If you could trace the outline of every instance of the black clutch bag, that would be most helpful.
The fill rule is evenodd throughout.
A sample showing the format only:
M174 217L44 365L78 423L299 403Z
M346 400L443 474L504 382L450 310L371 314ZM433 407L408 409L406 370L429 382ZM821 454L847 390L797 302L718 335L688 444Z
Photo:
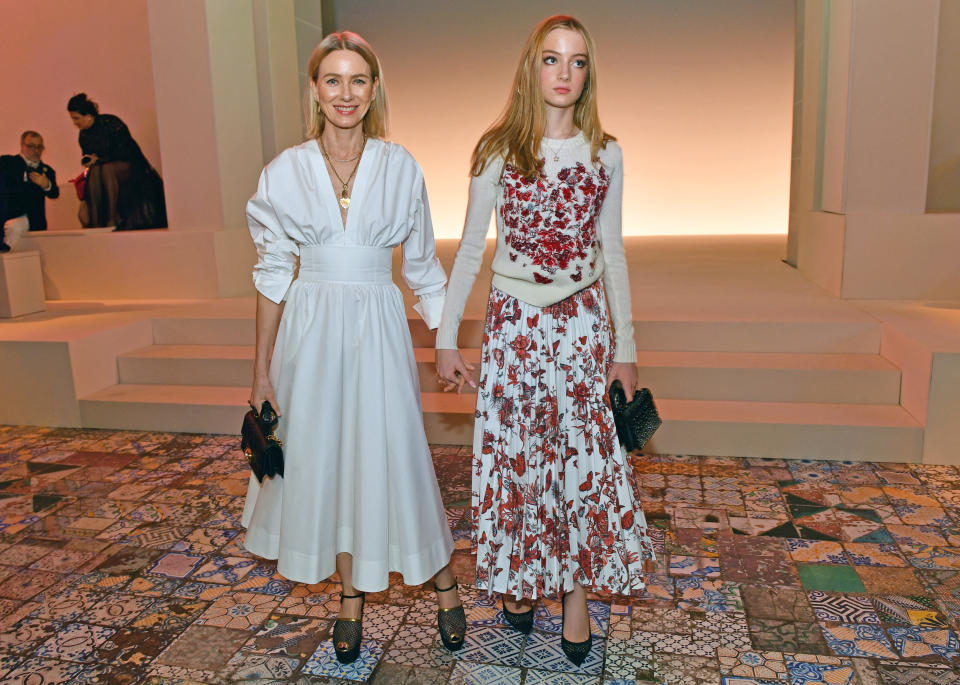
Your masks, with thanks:
M251 469L258 481L262 483L264 477L283 476L284 468L283 461L282 442L275 436L274 430L279 418L268 401L264 401L259 413L252 407L244 416L241 431L241 448L246 456Z
M610 402L619 439L627 452L641 449L660 426L662 422L655 406L651 392L646 388L637 389L631 401L627 404L624 388L619 380L613 382L609 390Z

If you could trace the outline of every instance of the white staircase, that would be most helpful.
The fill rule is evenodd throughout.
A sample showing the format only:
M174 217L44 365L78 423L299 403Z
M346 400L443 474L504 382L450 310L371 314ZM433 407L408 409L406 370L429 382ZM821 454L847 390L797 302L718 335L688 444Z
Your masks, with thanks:
M785 315L781 321L769 314L755 320L658 320L636 321L639 381L652 390L665 423L648 447L650 451L681 454L887 461L920 461L923 428L899 405L901 371L878 354L881 324L861 316L804 321ZM153 319L154 344L118 357L119 384L80 398L82 424L92 427L222 433L237 433L246 406L253 360L254 323L252 310L224 315L165 316ZM409 321L421 383L425 426L431 444L471 444L476 394L469 388L461 395L439 393L433 368L433 334L417 319ZM460 330L468 361L478 362L483 321L468 317Z

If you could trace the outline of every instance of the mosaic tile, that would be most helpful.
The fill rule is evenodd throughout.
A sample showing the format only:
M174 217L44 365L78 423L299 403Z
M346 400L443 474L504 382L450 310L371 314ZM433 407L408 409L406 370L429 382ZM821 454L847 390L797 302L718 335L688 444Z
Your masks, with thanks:
M929 656L938 656L949 662L960 658L960 643L955 633L945 628L928 628L917 626L908 627L892 627L887 630L895 647L903 658L917 658Z
M812 622L816 620L808 601L806 593L799 589L770 586L745 584L740 587L744 605L749 616L757 618L779 619L789 621Z
M277 609L278 612L320 618L335 617L339 611L339 587L329 583L321 583L313 586L298 584L283 598Z
M233 657L228 664L231 682L248 682L267 683L290 682L291 678L300 666L300 659L285 657L274 657L258 654L238 654Z
M786 540L791 558L798 562L837 564L848 564L848 559L840 542L797 539L791 539Z
M653 663L654 674L658 681L667 684L698 685L713 685L720 680L719 667L715 659L703 657L674 655L665 654L655 656Z
M888 596L884 597L871 597L871 601L882 621L889 624L910 625L922 625L928 627L946 627L945 623L941 621L934 601L926 597L920 596L909 597L905 596Z
M736 649L723 646L717 649L717 657L719 662L721 675L730 676L739 676L747 678L765 679L774 681L786 679L787 671L783 653L774 651L756 651L748 649Z
M309 675L326 676L353 681L364 681L368 679L379 661L383 651L383 645L376 641L364 639L361 646L361 651L357 660L350 664L342 664L337 660L334 648L331 641L323 641L302 668L302 672Z
M216 626L242 630L250 630L255 628L266 619L279 604L277 600L268 595L253 593L236 592L229 595L225 595L217 599L209 607L197 620L198 625Z
M917 568L932 569L949 569L960 570L960 548L946 547L924 547L910 554L908 558L911 565Z
M523 653L519 665L527 668L551 671L558 671L589 675L599 675L602 669L605 641L601 639L593 639L591 650L586 660L578 667L568 660L562 651L558 635L536 631L528 636L523 649Z
M192 625L176 638L158 657L157 662L161 664L215 671L221 670L247 639L248 633L205 625Z
M960 470L922 465L712 458L632 454L659 559L646 588L627 600L598 596L590 603L595 640L604 646L602 670L589 675L567 672L568 662L557 660L561 614L555 601L539 603L535 635L528 639L503 626L497 599L462 585L474 654L447 653L437 638L433 595L422 587L405 588L394 573L389 590L369 595L364 636L379 649L366 676L353 672L352 679L422 685L490 675L530 683L600 682L689 683L846 682L855 671L858 685L944 682L952 662L960 614ZM0 426L0 479L10 482L0 499L0 669L44 668L55 683L214 682L347 682L331 652L328 635L339 605L335 581L307 587L281 577L272 563L254 559L243 549L239 517L248 476L234 436L189 436L75 429L26 429ZM447 514L459 543L452 563L462 579L473 575L469 530L470 449L433 449ZM114 632L98 644L90 633L77 632L81 663L38 657L37 649L54 643L63 625ZM213 630L214 647L190 657L185 637L202 628ZM852 656L830 656L832 645L843 644ZM857 627L881 630L871 636L847 634ZM325 644L330 673L320 671Z
M39 645L33 653L37 656L43 658L60 658L70 661L89 661L94 658L97 647L110 637L115 632L113 629L76 623L70 623L62 626L58 632Z
M102 599L103 595L93 590L75 589L68 590L47 598L40 603L32 615L38 617L62 621L72 621L80 617L89 611Z
M526 676L524 681L525 685L600 685L601 681L599 677L595 678L588 677L575 673L562 673L534 670L532 669L527 671Z
M157 599L124 592L119 592L103 596L96 604L83 615L84 621L101 625L115 627L121 627L156 603Z
M864 596L848 595L835 595L812 590L809 594L809 600L818 621L858 623L880 625L880 620L869 598Z
M867 594L878 595L925 595L925 588L913 571L908 568L857 567L856 572ZM856 591L864 592L864 590L851 590Z
M835 624L831 625L821 625L827 644L834 653L843 656L854 656L884 658L892 658L896 657L886 636L881 627L859 624Z
M487 664L479 664L460 662L455 667L448 682L452 685L520 685L522 674L521 669Z
M0 597L16 599L30 599L42 591L58 582L61 577L58 573L29 569L25 569L16 572L0 584Z
M953 669L945 668L934 668L915 665L887 664L880 663L876 666L884 685L956 685L957 681L956 675Z
M120 664L136 668L144 666L154 660L176 637L176 632L162 632L150 629L136 628L121 628L99 644L96 651L98 660L113 664Z
M828 647L820 628L816 623L798 622L773 619L759 619L749 618L748 623L754 648L766 651L780 651L788 653L829 654Z
M857 685L857 678L852 663L838 664L826 664L789 660L786 662L791 685L820 685L824 684Z
M158 599L158 600L128 625L133 628L147 628L162 631L182 631L194 621L199 614L210 605L206 602L192 602L187 600L168 598Z
M40 643L45 641L60 630L62 624L43 619L29 617L20 620L13 626L0 633L0 652L26 652L32 650Z
M3 676L5 683L28 685L35 683L41 683L45 685L65 685L73 680L74 678L84 667L80 664L44 658L34 658L23 661Z
M801 583L806 590L818 590L830 592L865 592L865 587L861 578L853 568L849 566L818 564L796 564Z

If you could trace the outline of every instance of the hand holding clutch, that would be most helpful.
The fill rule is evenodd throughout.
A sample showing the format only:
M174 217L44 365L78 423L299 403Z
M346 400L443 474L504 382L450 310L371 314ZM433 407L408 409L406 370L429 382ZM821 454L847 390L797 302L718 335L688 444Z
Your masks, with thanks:
M619 439L627 452L642 448L662 423L653 400L650 390L646 388L636 389L632 401L627 404L624 388L619 380L612 382L609 392L610 402Z
M284 469L282 447L282 442L275 436L274 430L279 418L268 401L264 401L259 414L253 406L244 416L241 431L241 448L246 456L251 469L258 481L262 483L264 477L283 476Z

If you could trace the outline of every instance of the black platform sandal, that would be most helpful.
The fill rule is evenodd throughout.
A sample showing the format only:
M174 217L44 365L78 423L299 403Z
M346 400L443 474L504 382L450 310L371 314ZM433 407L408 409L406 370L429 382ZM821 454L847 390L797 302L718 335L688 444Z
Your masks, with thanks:
M358 598L362 599L360 618L337 618L334 625L332 639L337 659L340 663L347 664L351 663L357 659L360 653L362 638L362 619L365 602L365 593L362 592L354 595L341 595L340 600Z
M512 612L507 609L502 597L501 596L502 609L506 623L516 630L524 634L531 634L534 623L534 608L532 607L528 610L524 612Z
M561 633L561 648L568 660L579 667L586 659L591 651L592 643L592 634L588 634L588 638L584 641L580 642L574 642L567 640L563 633L563 626L565 623L565 602L567 595L566 593L561 601L563 610L563 614Z
M438 629L443 643L448 651L457 651L463 647L466 629L466 622L464 609L462 605L446 609L438 608ZM456 579L453 585L445 589L438 588L434 582L434 588L439 597L439 593L458 589Z

